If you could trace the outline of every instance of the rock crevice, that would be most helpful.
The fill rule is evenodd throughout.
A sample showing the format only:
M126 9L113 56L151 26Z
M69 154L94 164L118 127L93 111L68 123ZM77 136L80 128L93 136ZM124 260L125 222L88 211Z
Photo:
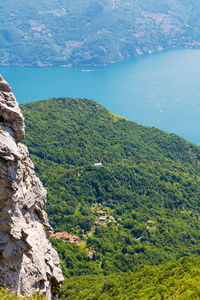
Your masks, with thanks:
M7 288L11 291L16 291L18 295L31 295L37 293L44 294L49 299L56 299L63 278L57 253L52 247L47 237L52 233L44 207L46 202L46 192L40 181L35 174L33 164L29 157L29 153L26 147L20 143L24 137L25 130L24 119L17 102L7 82L0 75L0 286Z

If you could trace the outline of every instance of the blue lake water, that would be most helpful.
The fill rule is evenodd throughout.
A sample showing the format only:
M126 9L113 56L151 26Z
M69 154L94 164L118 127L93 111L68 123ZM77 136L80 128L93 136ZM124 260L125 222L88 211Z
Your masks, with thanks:
M144 125L157 127L166 131L175 133L195 143L200 145L200 50L171 50L158 53L132 58L108 67L96 68L73 68L51 67L37 68L15 67L0 67L0 72L11 85L14 93L19 103L24 103L32 101L61 96L87 98L93 99L115 113L128 119Z

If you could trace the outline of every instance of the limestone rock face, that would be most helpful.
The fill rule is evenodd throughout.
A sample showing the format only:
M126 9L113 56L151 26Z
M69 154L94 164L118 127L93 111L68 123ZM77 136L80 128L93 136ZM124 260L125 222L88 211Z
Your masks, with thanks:
M0 76L0 286L7 288L11 291L17 291L17 295L31 295L37 293L43 294L49 299L57 299L60 285L63 280L62 271L61 273L58 255L49 242L48 237L52 232L46 213L43 209L46 201L46 192L41 183L34 173L34 167L32 162L29 157L28 151L26 147L20 143L24 136L25 129L23 117L16 100L7 82Z

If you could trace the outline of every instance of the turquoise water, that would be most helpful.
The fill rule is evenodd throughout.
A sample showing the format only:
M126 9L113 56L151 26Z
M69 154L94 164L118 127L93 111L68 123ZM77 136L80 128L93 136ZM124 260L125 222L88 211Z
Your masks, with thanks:
M0 72L8 82L12 85L13 91L19 103L24 103L32 101L61 96L88 98L93 99L115 113L128 119L144 125L153 126L171 132L175 133L195 143L200 145L200 50L171 50L129 59L119 63L107 67L99 68L71 68L53 67L37 68L15 67L0 67Z

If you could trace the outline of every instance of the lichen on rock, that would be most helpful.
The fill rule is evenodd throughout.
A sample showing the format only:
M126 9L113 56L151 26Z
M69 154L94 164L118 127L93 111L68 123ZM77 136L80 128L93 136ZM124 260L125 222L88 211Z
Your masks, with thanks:
M24 119L17 102L7 82L0 75L0 286L4 287L12 291L16 291L18 295L31 295L36 293L40 293L44 295L49 299L57 299L60 285L63 279L57 252L52 247L48 237L52 232L44 207L46 202L46 192L41 182L34 173L34 166L29 157L28 149L20 143L24 137L25 128L24 123Z

